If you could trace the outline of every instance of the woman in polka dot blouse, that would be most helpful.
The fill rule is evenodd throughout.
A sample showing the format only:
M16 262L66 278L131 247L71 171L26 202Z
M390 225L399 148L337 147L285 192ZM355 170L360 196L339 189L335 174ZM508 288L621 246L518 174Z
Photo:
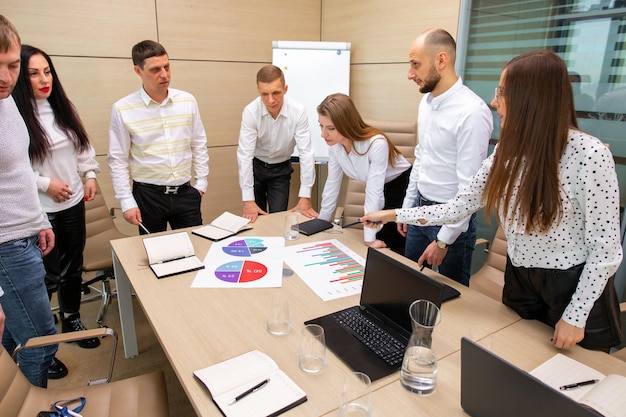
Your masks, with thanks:
M606 350L621 343L622 336L619 318L619 305L612 278L622 259L619 225L619 189L612 154L600 140L578 130L571 87L565 63L554 53L542 50L521 55L513 59L504 67L492 105L496 108L502 128L498 144L469 185L461 190L455 198L444 204L406 209L386 210L369 213L360 220L366 225L393 221L422 225L439 225L457 221L485 206L487 212L496 211L507 238L507 264L504 278L503 303L514 309L525 319L538 319L554 327L553 342L557 348L567 349L577 343L586 348Z

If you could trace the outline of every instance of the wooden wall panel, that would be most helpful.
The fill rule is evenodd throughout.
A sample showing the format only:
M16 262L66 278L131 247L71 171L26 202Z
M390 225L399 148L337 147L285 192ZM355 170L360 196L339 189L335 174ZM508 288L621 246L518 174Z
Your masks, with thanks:
M133 73L130 51L133 44L144 39L157 39L167 48L172 64L172 87L188 91L196 96L207 134L210 159L209 190L203 201L203 216L206 223L226 210L240 215L242 207L237 175L236 148L241 115L244 106L256 96L255 74L260 66L271 61L271 40L347 41L352 43L351 94L364 117L375 119L415 120L420 96L415 86L406 80L408 50L413 39L422 31L433 26L444 27L455 35L459 0L441 0L435 7L411 0L294 0L287 2L279 0L226 2L214 0L137 0L133 1L111 0L101 3L60 0L53 2L41 0L3 0L1 13L8 17L17 27L24 42L40 47L51 55L63 84L85 123L94 143L102 169L99 182L108 204L117 207L106 162L110 108L115 101L140 87L140 79ZM292 206L297 198L299 171L296 165L292 183ZM315 206L319 191L313 193ZM130 226L130 233L136 233L135 227Z
M362 116L367 119L374 119L408 121L416 120L418 105L422 95L415 84L407 78L408 63L400 63L398 64L382 64L356 65L351 67L351 95Z
M53 55L112 57L129 57L132 45L144 39L156 39L157 35L156 13L153 0L109 0L105 1L45 0L3 0L0 12L16 26L24 43L31 44L40 48Z
M321 16L320 0L261 1L255 0L222 1L216 0L186 0L182 1L156 0L160 41L167 46L170 57L177 59L194 59L245 62L272 62L272 40L290 40L319 41Z
M244 107L258 96L256 85L256 73L263 64L250 63L215 62L193 61L179 61L171 60L172 70L171 86L191 93L196 97L207 135L209 147L229 145L237 145L242 113Z
M108 151L108 132L111 108L114 102L140 88L141 84L140 78L134 73L131 59L111 59L80 57L51 56L59 77L68 96L76 106L80 116L86 127L98 155L105 155Z
M441 27L449 31L452 35L456 37L460 0L440 0L435 3L425 1L405 0L322 0L323 12L322 41L347 41L352 43L352 51L351 60L353 64L391 62L407 62L410 43L423 31L432 27Z

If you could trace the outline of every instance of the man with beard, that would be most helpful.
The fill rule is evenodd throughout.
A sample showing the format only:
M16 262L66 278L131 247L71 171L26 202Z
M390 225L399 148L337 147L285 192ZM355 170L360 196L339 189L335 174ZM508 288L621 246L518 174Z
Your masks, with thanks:
M423 94L418 111L418 144L415 150L415 159L409 184L403 204L403 208L443 203L455 196L460 188L469 182L487 156L488 144L493 128L492 114L486 102L465 86L455 71L456 44L451 35L443 29L430 29L417 37L410 49L408 79L416 83ZM471 261L476 237L475 214L457 223L443 226L420 227L398 223L398 231L406 237L405 256L421 264L439 268L439 272L465 285L469 285Z

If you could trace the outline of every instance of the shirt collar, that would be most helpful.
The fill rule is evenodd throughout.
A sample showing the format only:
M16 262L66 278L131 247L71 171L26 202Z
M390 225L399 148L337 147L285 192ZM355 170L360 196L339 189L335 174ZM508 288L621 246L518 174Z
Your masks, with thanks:
M171 100L171 96L169 94L169 88L168 90L168 94L166 98L164 99L162 103L159 103L155 101L147 94L143 86L140 88L140 92L141 98L145 105L146 106L151 105L149 104L154 103L160 105L161 105L165 104Z
M428 101L434 109L436 109L449 98L452 97L462 88L463 84L461 77L459 76L456 82L447 90L443 93L435 97L431 93L428 98Z

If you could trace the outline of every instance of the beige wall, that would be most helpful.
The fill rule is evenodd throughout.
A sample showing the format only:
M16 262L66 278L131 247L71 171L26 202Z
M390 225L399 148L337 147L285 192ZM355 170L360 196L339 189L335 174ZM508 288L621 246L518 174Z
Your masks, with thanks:
M109 0L105 2L81 2L70 0L3 0L1 13L11 20L19 30L23 42L39 47L51 55L62 83L76 106L91 136L103 169L99 182L109 205L116 206L106 164L109 116L112 103L140 87L140 79L133 73L130 52L132 45L144 39L158 40L167 48L172 64L172 87L188 91L196 96L207 133L210 159L209 190L203 201L203 217L207 223L226 209L239 214L242 208L237 178L236 148L241 112L244 106L256 96L255 75L260 65L272 62L272 40L345 41L352 43L351 93L364 118L410 120L416 119L419 94L416 87L406 79L408 49L412 40L428 27L441 26L456 35L459 0L440 0L435 7L424 1L406 0L242 0L228 2L213 0ZM295 171L292 190L297 190L299 176ZM317 127L312 125L313 136L319 134Z

